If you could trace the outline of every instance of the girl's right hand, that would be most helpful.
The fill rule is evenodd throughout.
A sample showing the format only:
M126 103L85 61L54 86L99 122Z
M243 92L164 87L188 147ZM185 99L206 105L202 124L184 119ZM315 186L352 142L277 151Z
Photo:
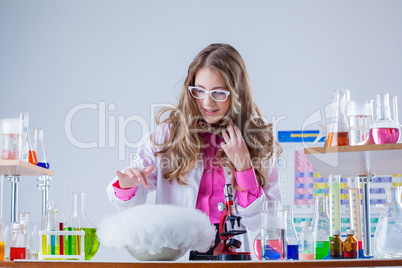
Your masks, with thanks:
M153 166L148 166L143 170L138 167L130 168L126 169L123 173L119 171L115 172L118 177L119 183L120 188L131 188L139 186L144 183L145 189L149 187L147 176L152 173L155 169L155 167Z

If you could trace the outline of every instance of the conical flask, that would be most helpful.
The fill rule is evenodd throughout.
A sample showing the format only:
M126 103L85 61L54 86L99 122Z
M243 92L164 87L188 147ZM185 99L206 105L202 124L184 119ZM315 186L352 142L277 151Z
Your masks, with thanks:
M316 248L315 246L316 252L316 259L322 259L328 255L329 251L330 222L328 212L328 196L315 196L314 199L315 202L314 209L315 210L313 218L312 228L315 238Z
M377 102L377 120L373 124L370 129L370 133L369 137L372 144L380 144L397 143L400 137L400 131L399 126L396 122L391 119L391 115L389 98L389 94L377 94L376 98Z
M383 211L379 218L374 237L373 244L373 251L374 257L379 258L391 258L402 257L402 207L400 203L400 189L397 187L387 187L386 190L387 198L387 202L384 207Z
M95 255L98 250L99 246L99 242L96 233L96 227L88 218L86 212L86 194L82 192L73 192L72 195L73 200L72 203L72 213L65 224L65 230L72 231L78 230L85 231L84 244L85 260L89 260ZM73 255L78 254L79 250L80 241L73 241L73 236L68 236L67 251L69 255Z
M44 168L49 169L49 164L46 158L45 152L43 138L44 136L43 131L44 133L43 129L41 129L35 128L33 132L34 138L34 150L36 151L37 159L37 166L43 167Z
M346 108L346 104L350 99L350 94L349 90L345 89L341 89L335 91L333 106L333 117L328 134L326 142L326 147L339 146L348 146L349 144L348 131L349 133L349 127Z

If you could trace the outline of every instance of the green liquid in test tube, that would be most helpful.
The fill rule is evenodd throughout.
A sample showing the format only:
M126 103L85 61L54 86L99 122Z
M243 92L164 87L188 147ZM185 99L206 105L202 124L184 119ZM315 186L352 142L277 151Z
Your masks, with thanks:
M341 230L340 204L340 175L330 175L329 178L329 190L330 216L330 236L331 234L330 241L332 238L332 234L334 230Z

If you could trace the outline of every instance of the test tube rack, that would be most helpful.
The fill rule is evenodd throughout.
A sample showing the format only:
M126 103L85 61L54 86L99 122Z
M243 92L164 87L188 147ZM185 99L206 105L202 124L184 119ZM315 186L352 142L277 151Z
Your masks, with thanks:
M39 247L38 260L50 260L52 261L57 260L73 260L83 261L85 260L84 243L85 231L47 231L41 230L37 233L39 233ZM65 254L51 254L47 254L49 250L49 246L52 247L52 246L56 247L57 245L60 249L60 241L64 242L69 236L76 239L74 240L78 242L79 250L78 254L71 255ZM50 245L47 243L45 247L47 252L43 252L43 242L42 237L46 235L46 241L51 241L51 237L54 236L54 238L59 237L64 239L59 239L59 244L57 244L57 239L54 239L55 242L54 245Z

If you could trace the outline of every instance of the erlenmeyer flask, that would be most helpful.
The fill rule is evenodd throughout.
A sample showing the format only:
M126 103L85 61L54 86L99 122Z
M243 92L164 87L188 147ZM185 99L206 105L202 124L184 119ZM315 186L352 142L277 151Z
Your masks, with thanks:
M46 158L43 140L44 135L43 132L44 132L43 129L37 129L35 128L33 132L34 138L34 150L36 151L37 157L37 166L43 167L44 168L49 169L49 164Z
M400 189L397 187L387 187L386 190L387 198L387 202L384 207L384 209L378 221L374 237L373 246L373 251L374 257L379 258L385 258L402 257L402 207L400 203Z
M377 119L371 127L370 132L370 142L373 144L380 144L397 143L399 139L400 135L399 126L396 122L391 119L390 107L389 98L389 94L377 94L376 98L377 102Z
M315 238L316 247L315 255L316 259L323 259L328 255L329 251L329 238L330 222L328 212L328 196L315 196L314 199L315 202L314 209L315 210L313 218L312 228Z
M85 231L84 244L85 260L89 260L95 255L98 250L99 246L99 242L96 233L96 228L94 224L88 219L86 212L86 194L82 192L73 192L72 213L71 215L65 224L65 230L72 231L78 230ZM68 255L75 254L79 255L78 250L81 241L72 241L73 237L68 235L68 240L67 248Z
M35 150L33 150L33 142L32 137L29 126L29 114L25 112L26 113L18 113L17 118L23 120L23 160L30 163L34 165L37 165L37 159Z
M348 137L349 127L346 108L347 103L350 99L350 94L349 90L345 89L336 90L333 105L334 112L333 117L327 139L326 143L326 147L339 146L349 146L349 139Z

